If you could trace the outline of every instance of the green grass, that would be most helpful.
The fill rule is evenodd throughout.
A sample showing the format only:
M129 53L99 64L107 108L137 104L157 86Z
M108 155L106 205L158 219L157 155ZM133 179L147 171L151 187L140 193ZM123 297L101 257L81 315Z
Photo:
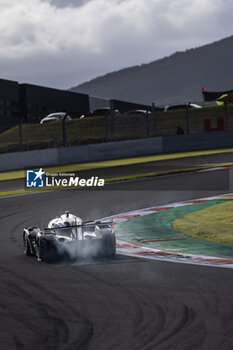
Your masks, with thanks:
M172 227L172 223L178 218L183 217L188 214L199 212L207 208L213 207L221 203L225 203L225 201L217 199L219 200L213 200L197 203L190 205L186 205L159 211L155 213L134 218L130 220L120 223L116 227L116 234L118 239L126 241L130 243L137 244L144 239L148 240L153 239L163 239L154 243L153 241L142 243L141 244L147 247L164 250L167 250L184 254L206 255L207 256L227 258L233 259L233 247L229 244L222 244L194 238L185 234L178 232ZM172 240L162 240L165 238L172 238ZM180 238L185 238L181 240Z
M58 147L63 147L63 133L62 122L58 122L42 124L30 124L24 123L22 126L22 138L23 142L22 146L23 150L40 149ZM67 146L71 145L87 143L91 140L94 142L99 142L103 141L105 130L105 119L97 117L96 118L78 119L71 120L66 122ZM19 145L20 141L19 134L19 126L15 126L15 127L6 131L0 135L0 152L15 151L19 151Z
M233 200L227 200L226 203L219 204L184 216L177 219L172 223L173 228L178 232L185 234L191 237L218 243L233 244Z

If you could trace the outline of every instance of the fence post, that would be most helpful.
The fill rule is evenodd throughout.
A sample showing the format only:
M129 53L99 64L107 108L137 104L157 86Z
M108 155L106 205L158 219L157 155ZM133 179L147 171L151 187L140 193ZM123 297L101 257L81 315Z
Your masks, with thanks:
M23 151L23 146L22 131L22 127L23 119L21 119L19 123L19 141L20 151Z
M190 103L189 101L186 105L186 133L189 134L189 107Z
M110 131L111 135L114 135L114 110L113 101L114 100L110 99Z
M152 112L153 126L153 134L155 137L156 133L156 116L155 103L152 103Z
M228 105L226 100L225 102L224 100L224 109L225 123L225 129L228 130L228 110L227 105Z
M68 115L67 113L62 120L62 125L63 139L63 147L66 147L66 126L65 128L66 119Z
M149 118L149 114L147 109L146 118L146 131L147 137L148 139L150 135L150 131Z
M107 143L108 140L108 113L106 113L105 116L105 137Z

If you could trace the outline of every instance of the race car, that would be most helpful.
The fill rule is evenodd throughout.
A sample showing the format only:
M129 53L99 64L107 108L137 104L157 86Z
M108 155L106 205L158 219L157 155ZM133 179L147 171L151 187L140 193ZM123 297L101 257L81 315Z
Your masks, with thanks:
M80 258L86 258L103 256L110 257L115 256L116 250L116 241L115 234L112 222L105 222L95 221L83 222L82 219L68 212L50 221L47 228L29 227L25 228L23 232L23 238L24 254L27 256L36 256L39 261L56 261L62 259L67 259L72 260Z

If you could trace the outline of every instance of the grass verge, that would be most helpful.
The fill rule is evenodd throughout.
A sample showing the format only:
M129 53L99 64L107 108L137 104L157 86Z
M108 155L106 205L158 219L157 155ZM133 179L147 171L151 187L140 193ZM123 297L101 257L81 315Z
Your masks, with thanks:
M233 200L228 199L225 203L220 204L189 214L188 214L173 221L172 226L176 231L195 238L212 242L229 244L233 245Z

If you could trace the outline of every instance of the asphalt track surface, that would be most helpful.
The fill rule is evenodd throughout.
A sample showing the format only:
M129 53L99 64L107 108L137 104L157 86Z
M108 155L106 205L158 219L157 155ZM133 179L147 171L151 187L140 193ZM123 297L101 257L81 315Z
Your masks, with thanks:
M173 159L156 161L144 163L119 166L89 170L80 171L76 172L76 175L85 178L89 178L92 176L97 176L104 179L111 178L148 173L178 169L190 168L207 165L212 165L230 162L233 162L233 153L222 153L220 154L214 154L191 157ZM5 191L16 190L20 189L25 188L25 178L21 179L9 180L4 181L0 181L0 192Z
M107 185L103 191L67 190L0 199L1 230L0 235L0 283L1 287L0 310L0 349L68 350L79 349L102 350L117 349L121 350L158 349L187 350L212 349L233 350L232 332L233 328L233 275L231 269L208 267L133 258L118 255L113 259L106 259L87 261L80 261L74 264L48 264L39 262L32 258L23 256L22 231L25 226L46 223L52 218L66 210L79 215L85 220L98 218L140 208L220 194L221 190L212 189L208 191L202 191L199 187L205 187L209 182L217 184L225 179L223 172L216 171L207 173L176 175L139 181L137 191L134 182ZM154 191L152 185L164 180L173 190ZM196 187L186 191L177 189L185 182L189 182ZM195 182L198 175L200 186Z

